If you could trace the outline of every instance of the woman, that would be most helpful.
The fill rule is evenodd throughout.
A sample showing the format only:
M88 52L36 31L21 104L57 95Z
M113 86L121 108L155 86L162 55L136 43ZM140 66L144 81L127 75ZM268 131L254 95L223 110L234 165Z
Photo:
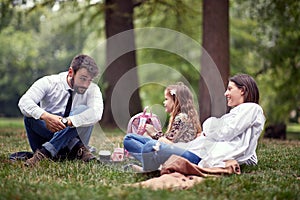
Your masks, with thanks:
M185 143L191 141L197 137L202 131L197 112L195 108L193 100L193 96L191 92L187 86L180 82L174 85L170 85L165 89L164 93L165 99L163 103L165 108L165 111L170 114L169 122L167 130L165 134L154 129L152 125L147 124L146 129L147 133L154 139L166 143L174 143L181 142ZM124 145L127 151L128 151L138 160L142 161L141 151L144 146L148 141L152 140L151 138L129 133L125 136L124 141Z
M201 135L191 142L186 143L166 144L152 140L148 141L142 148L142 162L144 171L149 171L156 170L173 154L181 156L187 159L192 163L197 164L201 167L225 167L225 160L235 159L240 164L254 165L257 164L256 148L258 139L265 123L265 119L262 108L258 105L259 101L259 92L255 81L251 76L244 74L239 74L229 79L228 87L224 94L227 100L227 105L231 108L230 112L219 118L212 117L207 119L203 124L203 131Z

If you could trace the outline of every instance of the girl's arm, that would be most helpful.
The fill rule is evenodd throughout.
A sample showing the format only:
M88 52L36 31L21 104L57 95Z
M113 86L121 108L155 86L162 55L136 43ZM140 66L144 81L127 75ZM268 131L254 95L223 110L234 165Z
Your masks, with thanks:
M183 113L179 113L175 118L170 132L166 134L166 138L170 140L174 143L181 142L188 142L196 138L197 131L195 129L191 119L188 118L187 114Z

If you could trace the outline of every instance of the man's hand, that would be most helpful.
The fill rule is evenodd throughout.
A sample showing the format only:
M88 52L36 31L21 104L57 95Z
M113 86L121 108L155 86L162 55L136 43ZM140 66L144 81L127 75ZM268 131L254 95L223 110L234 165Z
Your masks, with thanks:
M46 126L50 131L54 133L55 132L62 130L67 127L61 122L62 117L60 116L51 114L47 112L45 112L41 115L40 119L45 121L46 125Z

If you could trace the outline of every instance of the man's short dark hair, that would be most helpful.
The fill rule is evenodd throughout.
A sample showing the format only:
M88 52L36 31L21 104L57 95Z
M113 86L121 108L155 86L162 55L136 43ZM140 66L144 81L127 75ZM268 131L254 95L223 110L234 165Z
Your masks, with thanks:
M75 56L72 61L70 67L72 67L74 71L75 75L80 68L86 68L90 74L94 77L98 75L99 71L98 67L94 59L87 55L80 54L80 55Z

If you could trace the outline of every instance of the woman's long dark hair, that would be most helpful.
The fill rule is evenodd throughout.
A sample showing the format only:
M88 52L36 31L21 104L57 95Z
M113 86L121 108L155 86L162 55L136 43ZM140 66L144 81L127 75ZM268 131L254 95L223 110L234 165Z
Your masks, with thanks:
M259 104L259 91L256 83L254 79L250 75L244 74L237 74L229 79L229 81L231 81L235 83L237 87L243 91L244 93L244 102L252 102L258 104Z

